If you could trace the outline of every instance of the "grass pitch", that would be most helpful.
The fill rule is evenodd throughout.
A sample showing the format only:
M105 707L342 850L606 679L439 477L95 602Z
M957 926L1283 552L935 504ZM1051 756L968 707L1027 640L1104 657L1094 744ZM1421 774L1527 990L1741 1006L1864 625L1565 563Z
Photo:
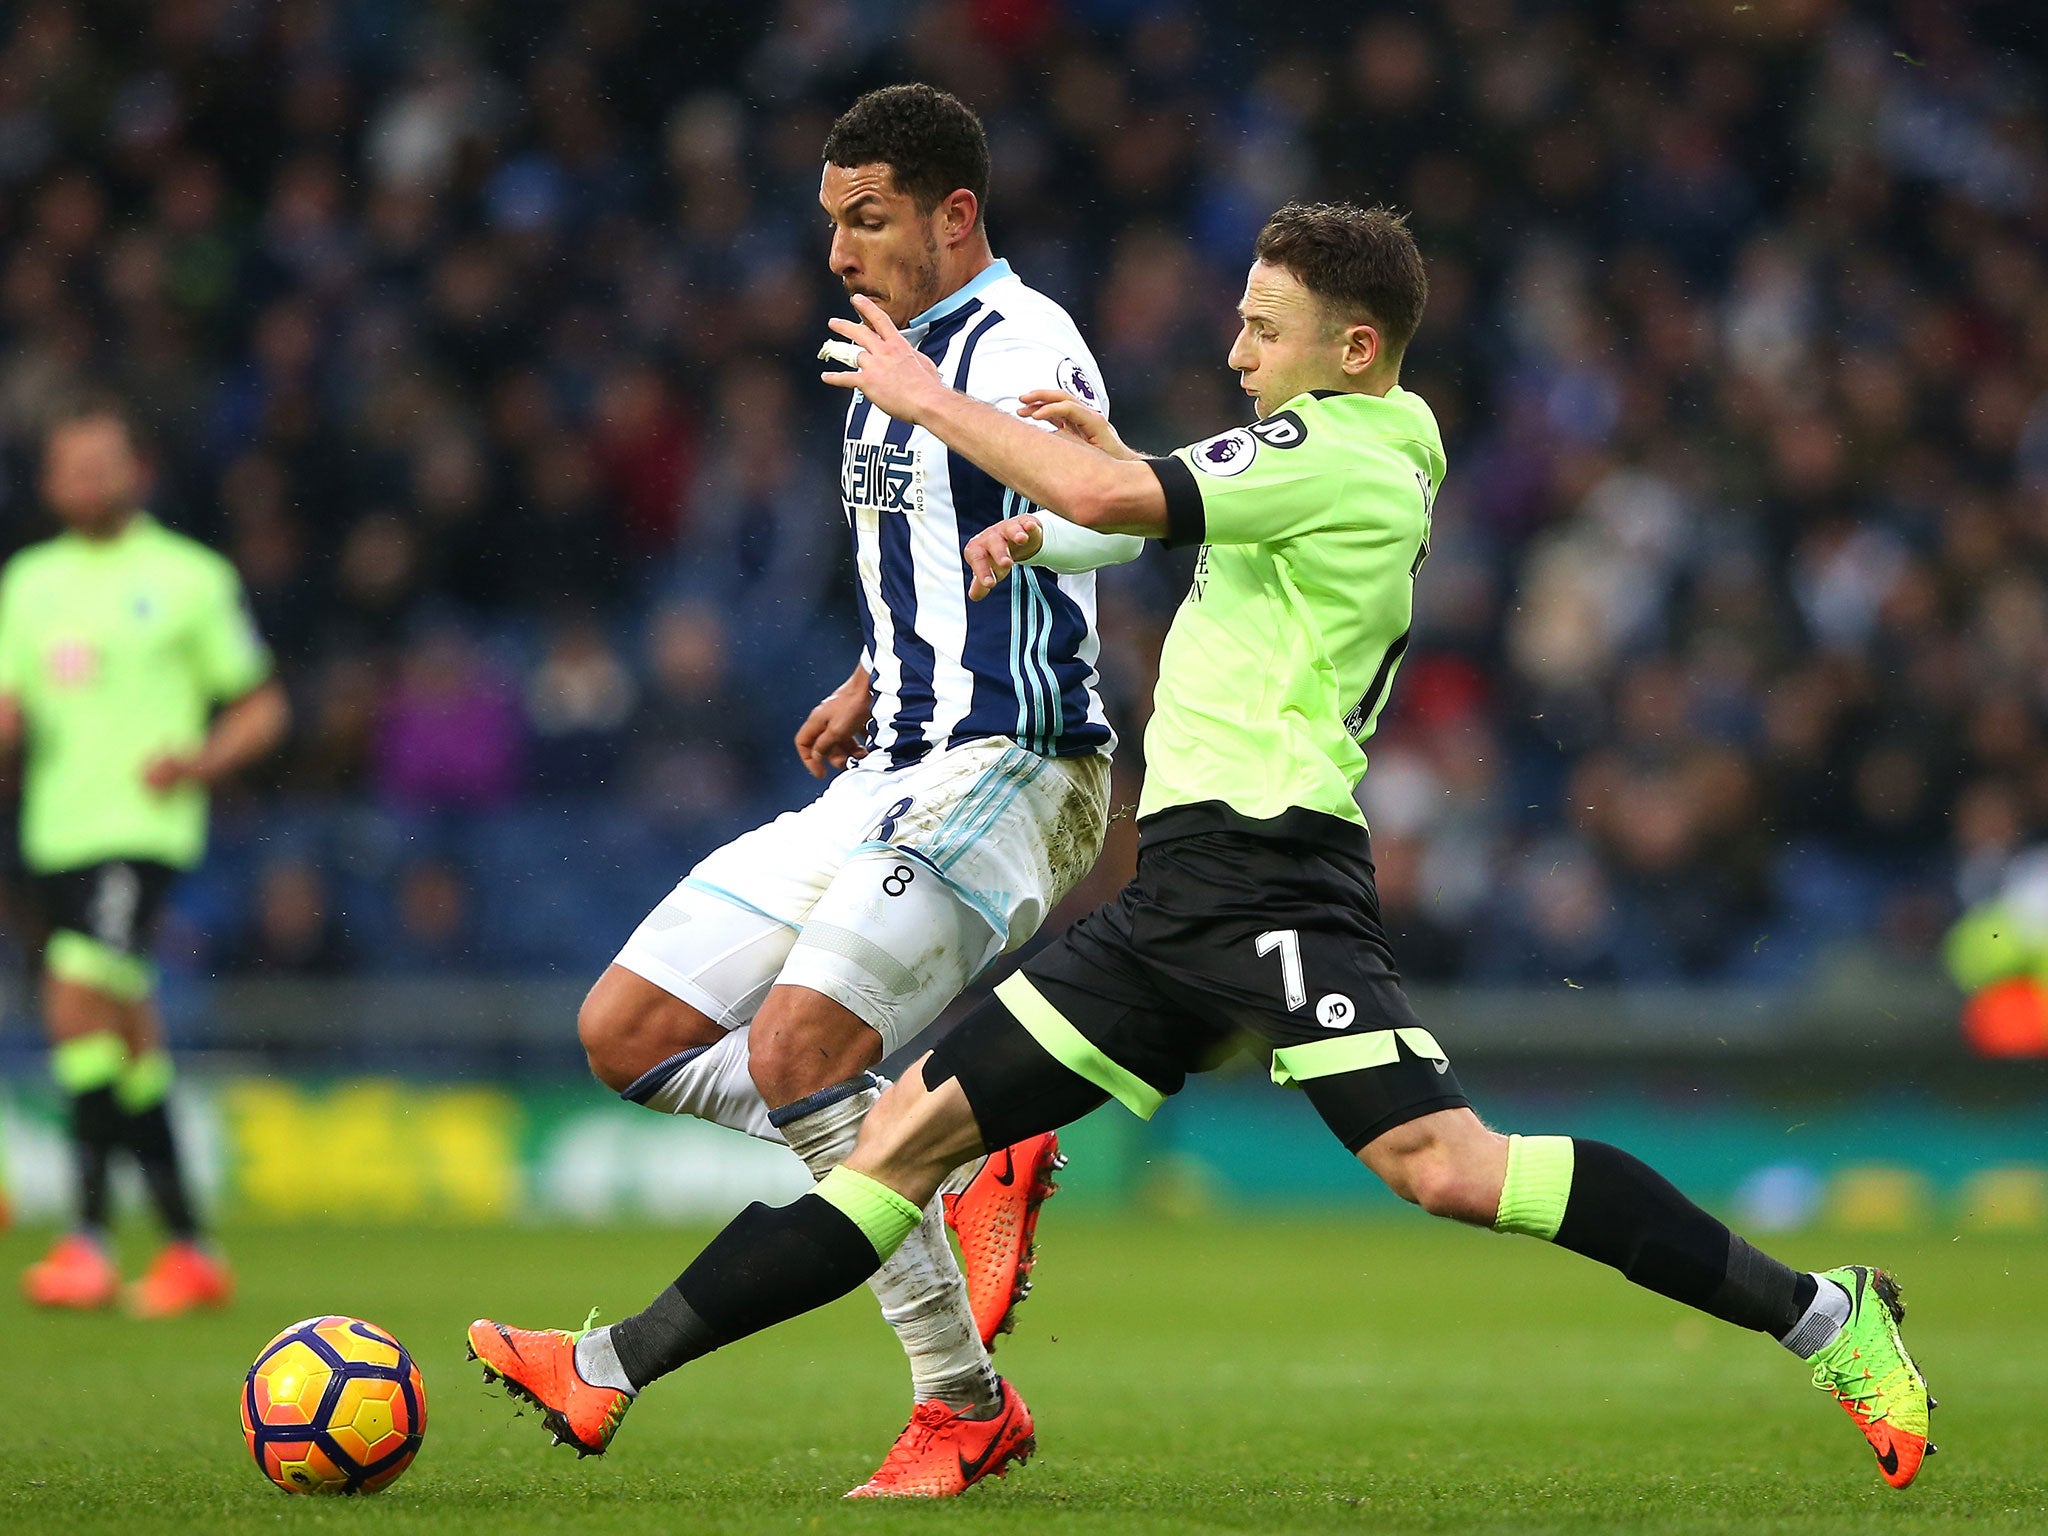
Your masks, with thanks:
M908 1412L902 1363L865 1294L689 1368L637 1404L609 1457L579 1462L482 1385L461 1344L472 1315L573 1327L593 1301L620 1316L671 1278L704 1235L650 1230L341 1232L242 1228L225 1235L244 1290L229 1314L162 1325L31 1314L11 1283L49 1234L0 1238L0 1532L531 1532L1280 1532L2040 1532L2047 1528L2048 1241L1946 1232L1878 1239L1798 1236L1772 1245L1800 1265L1880 1258L1906 1280L1910 1340L1944 1403L1935 1421L1942 1454L1904 1495L1885 1489L1851 1424L1778 1348L1635 1291L1609 1272L1542 1245L1396 1217L1178 1221L1064 1214L1054 1205L1043 1228L1041 1286L998 1356L1037 1414L1042 1449L1032 1464L950 1506L843 1505L837 1496L870 1472ZM421 1362L431 1402L424 1451L390 1492L347 1502L274 1492L246 1458L235 1413L242 1374L259 1346L284 1323L321 1311L358 1313L396 1331Z

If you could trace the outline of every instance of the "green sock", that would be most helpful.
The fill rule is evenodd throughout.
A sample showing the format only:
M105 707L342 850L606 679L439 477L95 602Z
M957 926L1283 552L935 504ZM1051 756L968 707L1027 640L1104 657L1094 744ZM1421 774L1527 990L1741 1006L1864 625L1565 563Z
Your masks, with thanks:
M922 1219L922 1211L899 1194L871 1178L843 1165L830 1170L812 1192L842 1213L860 1229L883 1261L893 1254Z
M1506 1174L1494 1227L1496 1231L1531 1236L1546 1242L1556 1239L1572 1190L1575 1159L1573 1138L1562 1136L1510 1136Z
M116 1085L116 1097L122 1109L129 1114L141 1113L163 1103L167 1097L174 1073L171 1057L168 1052L158 1047L127 1063Z

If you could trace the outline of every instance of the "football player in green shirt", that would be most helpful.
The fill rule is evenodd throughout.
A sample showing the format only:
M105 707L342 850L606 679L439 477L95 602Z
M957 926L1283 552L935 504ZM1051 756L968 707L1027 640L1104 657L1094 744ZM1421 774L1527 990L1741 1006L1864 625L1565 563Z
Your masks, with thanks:
M48 930L41 997L55 1080L68 1099L78 1181L78 1226L23 1278L29 1300L49 1307L100 1308L116 1301L120 1281L106 1244L109 1160L122 1147L135 1156L170 1239L128 1300L140 1315L165 1315L228 1300L232 1283L224 1261L202 1244L166 1105L172 1070L155 1004L150 949L155 921L171 884L203 854L209 786L276 746L287 727L288 709L230 563L207 548L162 526L140 507L146 477L124 413L111 402L91 402L57 418L44 440L43 494L65 531L16 555L0 574L0 749L22 751L21 860Z
M1137 456L1077 401L1051 393L1025 397L1022 412L1062 426L1056 437L952 391L874 305L855 299L865 323L832 322L862 353L832 381L925 428L1001 482L1083 526L1201 546L1191 589L1166 637L1147 746L1137 878L1028 962L881 1098L849 1159L789 1207L749 1207L643 1313L577 1337L472 1326L472 1346L583 1449L602 1449L637 1391L679 1364L853 1289L901 1239L947 1172L971 1156L1072 1121L1112 1099L1147 1117L1186 1080L1249 1038L1367 1168L1430 1213L1556 1243L1614 1267L1638 1284L1783 1343L1852 1415L1894 1487L1911 1482L1925 1453L1931 1399L1897 1332L1903 1312L1893 1278L1865 1265L1801 1274L1754 1248L1628 1153L1587 1138L1497 1135L1469 1108L1444 1050L1406 1002L1379 919L1367 829L1352 795L1409 634L1412 584L1425 556L1445 456L1431 411L1397 379L1426 297L1423 264L1403 221L1381 209L1291 205L1260 234L1230 357L1259 419L1158 459ZM964 548L971 595L986 594L1020 558L1060 569L1057 527L1025 514L980 534Z

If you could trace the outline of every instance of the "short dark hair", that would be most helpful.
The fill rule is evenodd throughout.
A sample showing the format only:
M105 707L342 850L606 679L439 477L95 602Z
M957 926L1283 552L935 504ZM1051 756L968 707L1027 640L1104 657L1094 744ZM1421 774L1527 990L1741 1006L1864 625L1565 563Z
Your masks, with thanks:
M1427 278L1422 258L1404 215L1381 206L1367 207L1345 203L1288 203L1273 214L1256 238L1256 259L1285 269L1311 292L1346 315L1361 314L1379 325L1389 356L1398 361L1418 327L1427 299Z
M955 96L921 82L884 87L864 94L833 125L822 148L824 161L842 167L887 163L898 189L910 195L920 212L928 213L950 194L963 188L973 193L979 207L986 208L991 163L984 128L976 114Z
M140 449L141 436L134 410L123 397L109 390L98 388L87 388L60 398L43 414L43 435L45 442L60 429L86 421L112 420L121 427L131 446Z

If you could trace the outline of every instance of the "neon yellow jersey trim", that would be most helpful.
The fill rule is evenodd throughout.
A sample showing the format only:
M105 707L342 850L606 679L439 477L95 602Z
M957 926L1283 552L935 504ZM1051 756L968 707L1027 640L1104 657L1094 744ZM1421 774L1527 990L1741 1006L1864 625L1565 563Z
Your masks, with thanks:
M1141 1118L1149 1120L1165 1100L1165 1095L1108 1057L1091 1042L1046 999L1022 972L1014 973L995 989L995 996L1003 1002L1017 1020L1048 1053L1078 1075L1098 1087Z

